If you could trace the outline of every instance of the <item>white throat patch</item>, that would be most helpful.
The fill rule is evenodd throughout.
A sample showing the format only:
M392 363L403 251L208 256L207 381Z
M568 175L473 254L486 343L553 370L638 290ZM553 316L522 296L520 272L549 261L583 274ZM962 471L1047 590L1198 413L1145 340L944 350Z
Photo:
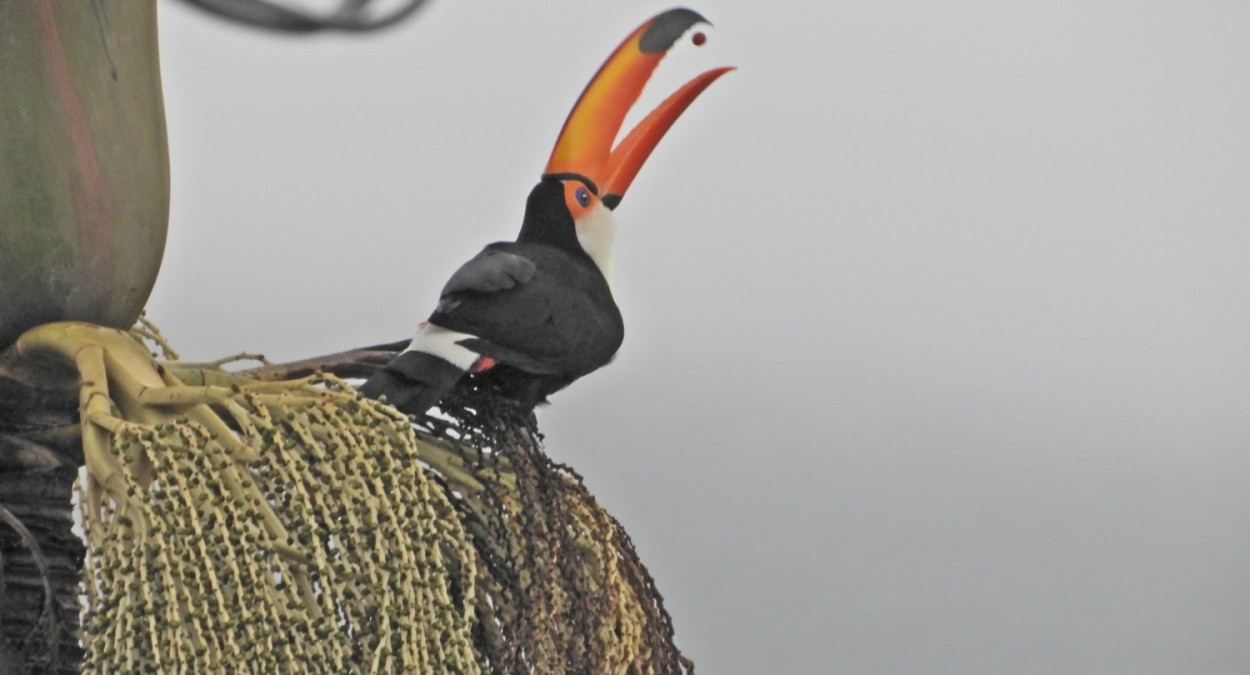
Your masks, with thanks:
M582 217L575 222L577 237L582 248L593 260L612 289L612 250L614 239L614 214L600 202L596 202Z

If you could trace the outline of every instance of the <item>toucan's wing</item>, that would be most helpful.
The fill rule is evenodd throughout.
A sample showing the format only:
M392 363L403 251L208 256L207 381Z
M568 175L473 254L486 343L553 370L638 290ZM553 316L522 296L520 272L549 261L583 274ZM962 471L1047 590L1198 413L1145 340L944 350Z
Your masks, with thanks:
M624 329L606 281L588 257L583 262L554 247L509 242L495 244L461 268L447 286L458 290L445 292L429 323L471 337L458 343L492 359L535 373L585 373L605 363L619 346Z
M510 289L518 285L527 283L533 278L536 266L532 260L518 254L488 247L462 265L450 278L440 293L438 312L444 313L453 311L461 302L456 294L465 292L494 293Z

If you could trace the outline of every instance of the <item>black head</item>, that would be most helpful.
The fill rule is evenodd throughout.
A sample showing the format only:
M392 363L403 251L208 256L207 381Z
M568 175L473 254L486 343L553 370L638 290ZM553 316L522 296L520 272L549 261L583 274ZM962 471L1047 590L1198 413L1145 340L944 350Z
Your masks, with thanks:
M574 175L561 174L557 175L545 175L533 189L528 197L522 226L517 238L518 242L546 244L573 252L585 253L578 239L575 218L590 209L597 200L596 187L590 180Z

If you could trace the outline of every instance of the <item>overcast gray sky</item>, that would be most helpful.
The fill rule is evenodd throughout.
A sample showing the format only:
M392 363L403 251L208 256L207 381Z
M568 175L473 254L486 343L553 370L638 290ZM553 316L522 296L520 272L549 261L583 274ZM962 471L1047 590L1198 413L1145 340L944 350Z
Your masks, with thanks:
M741 67L712 86L663 141L620 207L615 283L628 334L615 363L557 395L539 417L550 455L577 468L600 499L627 527L668 602L682 647L706 673L1250 673L1250 7L1245 1L1155 1L771 3L723 0L692 5L717 23L705 47L678 49L660 70L651 104L706 66ZM487 242L511 237L565 115L594 69L622 37L665 4L562 0L542 2L434 2L410 24L370 38L284 39L219 23L178 4L162 3L162 50L175 185L168 253L149 312L188 359L254 349L284 360L406 337L429 311L446 276Z

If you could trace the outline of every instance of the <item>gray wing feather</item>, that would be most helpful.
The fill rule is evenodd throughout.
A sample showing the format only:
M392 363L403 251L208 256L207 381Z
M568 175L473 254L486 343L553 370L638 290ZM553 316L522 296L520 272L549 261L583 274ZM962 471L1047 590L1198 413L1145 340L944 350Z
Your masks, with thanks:
M520 255L503 251L486 249L462 265L451 277L440 293L439 311L448 312L460 303L449 296L458 292L470 291L486 293L491 293L509 289L528 282L534 275L536 267L534 262Z

